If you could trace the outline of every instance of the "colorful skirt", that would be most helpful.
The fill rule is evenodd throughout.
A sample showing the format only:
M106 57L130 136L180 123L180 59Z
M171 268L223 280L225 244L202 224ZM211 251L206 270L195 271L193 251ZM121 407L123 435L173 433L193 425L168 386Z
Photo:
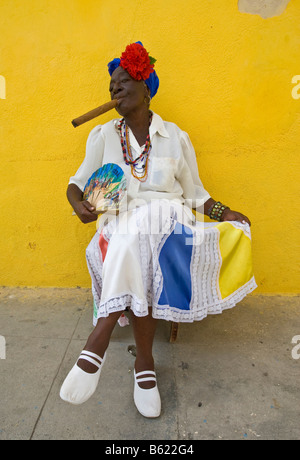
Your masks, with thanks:
M152 317L177 322L191 322L204 319L208 314L218 314L225 310L233 307L257 287L253 274L250 225L237 222L216 222L208 223L195 221L191 212L181 205L167 200L155 200L150 203L120 214L97 231L86 250L87 262L92 281L92 289L94 301L94 326L100 317L107 317L111 312L130 310L137 316L146 316L152 306Z

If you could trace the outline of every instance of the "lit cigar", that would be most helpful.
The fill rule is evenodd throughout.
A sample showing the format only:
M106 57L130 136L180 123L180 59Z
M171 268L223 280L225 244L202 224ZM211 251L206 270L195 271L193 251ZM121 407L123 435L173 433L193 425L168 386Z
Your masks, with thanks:
M114 99L96 108L77 118L72 121L72 126L76 127L80 125L109 111L117 107L118 103L118 99Z

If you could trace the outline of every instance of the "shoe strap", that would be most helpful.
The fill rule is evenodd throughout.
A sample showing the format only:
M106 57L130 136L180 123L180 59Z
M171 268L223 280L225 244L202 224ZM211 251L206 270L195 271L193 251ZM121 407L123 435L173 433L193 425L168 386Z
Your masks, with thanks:
M101 358L96 354L95 353L83 350L80 355L78 359L78 360L81 359L88 361L93 364L99 369L100 369L102 363L104 358ZM100 361L100 363L94 359L92 358L94 357Z
M101 366L97 361L90 357L84 355L80 355L78 359L78 360L82 359L88 361L93 364L100 369Z
M102 363L104 359L104 357L102 358L98 355L95 353L88 351L84 350L81 352L81 356L83 354L89 356L93 358L96 358L102 365Z
M152 381L156 381L156 373L153 371L142 371L137 373L136 374L134 370L134 372L135 378L137 382ZM148 377L140 379L139 377L144 375L152 375L155 377Z
M137 383L149 381L155 381L156 383L156 378L154 377L145 377L147 378L143 378L136 380Z

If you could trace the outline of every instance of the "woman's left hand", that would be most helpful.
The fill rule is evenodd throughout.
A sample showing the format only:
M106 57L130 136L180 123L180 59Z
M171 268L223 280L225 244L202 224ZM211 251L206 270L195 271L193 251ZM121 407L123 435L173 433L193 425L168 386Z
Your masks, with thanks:
M231 210L232 209L226 208L223 213L222 220L223 221L238 221L244 224L247 223L251 226L251 223L247 216L239 212Z

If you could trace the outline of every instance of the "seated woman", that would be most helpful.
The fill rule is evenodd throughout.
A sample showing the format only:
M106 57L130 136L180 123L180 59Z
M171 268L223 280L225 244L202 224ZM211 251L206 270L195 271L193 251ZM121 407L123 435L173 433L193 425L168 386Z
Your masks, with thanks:
M125 310L130 310L136 345L136 357L134 371L134 402L139 412L146 417L158 417L161 412L161 400L157 385L152 349L157 319L180 322L192 322L232 307L256 287L251 264L250 222L247 217L214 200L204 188L199 177L195 153L188 135L173 123L164 121L148 108L157 91L160 82L154 69L154 62L140 42L128 45L120 59L115 59L107 65L111 76L109 91L112 99L118 99L117 111L122 117L92 129L87 142L86 157L75 175L70 180L67 191L68 200L83 224L97 220L94 207L83 199L84 186L94 171L105 164L114 163L123 169L127 182L127 208L108 222L99 218L97 231L86 251L88 267L91 275L94 300L94 328L78 360L64 381L60 393L62 399L73 404L82 404L93 394L97 386L114 326ZM205 223L195 222L191 208L209 216L217 222Z

